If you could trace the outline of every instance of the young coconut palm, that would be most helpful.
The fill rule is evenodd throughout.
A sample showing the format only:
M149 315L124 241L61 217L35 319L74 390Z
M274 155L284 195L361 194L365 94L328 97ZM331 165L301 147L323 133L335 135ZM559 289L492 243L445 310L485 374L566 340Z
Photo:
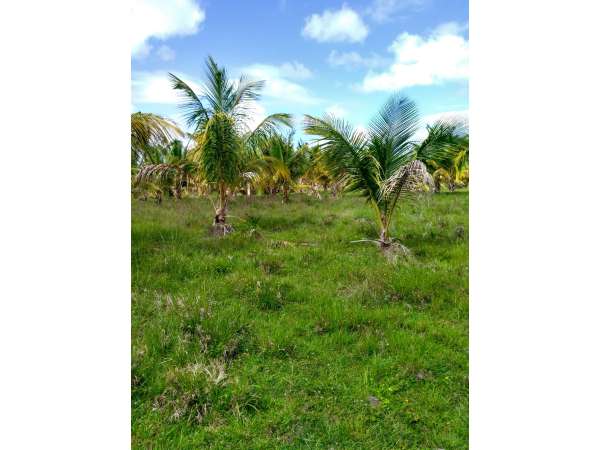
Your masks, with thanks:
M308 188L308 193L321 200L320 188L321 189L333 184L335 186L343 184L341 181L334 181L326 166L322 152L318 145L310 146L306 144L302 144L301 149L306 155L307 162L307 166L305 171L300 178L300 184Z
M181 105L188 125L194 129L195 146L192 151L193 158L198 162L204 179L216 187L218 194L213 225L213 230L216 235L223 235L233 230L226 222L228 200L230 194L241 179L243 171L241 162L243 153L255 147L277 129L278 125L291 126L291 116L287 114L273 114L264 119L254 130L250 129L254 103L260 96L260 92L264 85L264 81L250 81L243 75L237 80L231 80L225 68L221 67L209 56L206 62L206 81L203 87L197 92L177 76L169 73L173 88L181 94L183 101Z
M135 179L135 183L136 187L147 186L165 186L168 191L177 199L181 199L182 195L183 189L189 186L197 178L198 164L191 160L188 150L183 148L182 142L178 140L174 140L169 146L162 148L156 149L154 153L152 163L144 164L139 170Z
M416 158L424 163L432 176L435 191L439 193L442 181L448 185L449 190L453 191L456 185L460 181L463 171L468 168L468 136L465 125L457 120L446 120L442 119L427 127L428 136L416 147Z
M172 139L179 137L183 137L183 133L174 122L155 114L138 112L131 114L131 156L132 166L136 167L146 161L153 147L168 145Z
M293 131L286 136L275 133L268 138L261 147L262 159L264 163L261 175L265 185L271 192L281 190L283 197L283 203L289 202L289 194L291 190L295 185L297 180L305 171L307 167L307 157L304 146L300 146L296 149L293 142Z
M451 192L459 185L468 184L469 151L469 135L465 135L457 138L454 148L454 156L450 165L444 168L448 175L448 187Z
M449 150L450 157L440 162L432 162L433 172L432 174L435 186L435 190L439 193L442 184L446 184L449 191L453 192L457 186L464 186L468 185L468 137L460 139L456 145Z
M366 133L352 128L349 123L329 115L322 118L317 118L307 115L305 119L305 133L319 137L318 142L328 168L336 178L342 177L345 181L346 190L360 192L372 206L375 212L380 231L378 240L372 241L379 244L381 249L387 249L393 244L389 234L392 217L400 199L412 192L418 191L428 172L423 163L415 159L415 145L413 137L419 126L418 112L414 103L407 98L394 95L385 104L370 124Z

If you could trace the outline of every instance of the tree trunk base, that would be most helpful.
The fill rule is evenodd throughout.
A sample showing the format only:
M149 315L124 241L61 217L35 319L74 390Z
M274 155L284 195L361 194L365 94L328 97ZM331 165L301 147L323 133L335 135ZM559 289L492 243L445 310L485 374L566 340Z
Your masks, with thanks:
M233 228L230 224L224 223L213 223L212 230L212 234L215 236L224 236L229 233L233 232Z
M398 242L389 242L385 247L383 246L380 247L383 254L390 263L396 263L399 259L406 260L410 259L412 255L409 249L403 245Z
M233 231L233 227L226 223L226 205L216 210L216 213L214 217L212 229L212 234L216 236L225 236Z
M390 240L385 241L383 240L379 240L379 246L382 251L388 250L392 245L392 241Z
M389 261L394 262L401 256L406 259L411 258L411 253L409 249L403 245L390 239L386 240L378 239L361 239L363 240L351 241L351 243L368 242L372 243L378 246L382 253Z

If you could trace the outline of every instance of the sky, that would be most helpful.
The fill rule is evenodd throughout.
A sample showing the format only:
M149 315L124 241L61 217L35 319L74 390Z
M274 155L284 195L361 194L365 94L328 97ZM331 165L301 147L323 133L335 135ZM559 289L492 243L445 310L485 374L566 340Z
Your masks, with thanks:
M309 140L300 130L303 114L320 116L328 112L347 120L357 127L364 127L392 93L400 92L416 102L424 125L444 116L468 120L468 0L367 0L357 1L305 0L134 0L132 10L132 112L140 111L158 113L174 120L184 127L177 94L170 88L167 73L172 72L200 91L205 70L205 59L209 54L235 78L243 73L256 80L266 80L261 99L255 106L254 122L258 123L265 115L280 112L293 113L297 126L297 137ZM424 127L418 133L424 137Z

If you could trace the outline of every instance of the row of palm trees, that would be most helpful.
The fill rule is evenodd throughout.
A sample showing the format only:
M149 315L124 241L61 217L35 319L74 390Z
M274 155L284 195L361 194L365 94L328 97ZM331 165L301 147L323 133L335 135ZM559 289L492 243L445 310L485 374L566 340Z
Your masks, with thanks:
M304 132L315 139L311 142L295 144L291 115L283 113L271 114L255 127L250 126L255 102L259 100L264 82L250 80L244 76L234 80L208 56L204 86L198 93L176 75L169 74L173 88L181 95L181 105L187 125L194 132L185 134L171 120L152 114L138 112L131 115L131 155L134 192L144 198L151 196L161 202L164 192L180 199L183 193L205 195L216 193L213 227L215 235L225 235L233 230L227 221L228 203L232 196L241 193L249 196L254 193L281 194L284 202L288 202L291 191L302 191L320 197L320 191L330 189L334 197L343 190L359 192L373 207L380 231L378 245L385 250L393 244L389 233L391 219L401 199L424 190L440 190L443 184L450 190L468 183L468 135L461 123L440 121L427 128L428 135L421 143L415 142L415 134L420 126L416 105L406 97L394 95L386 102L365 131L354 128L346 121L328 114L321 118L305 115Z

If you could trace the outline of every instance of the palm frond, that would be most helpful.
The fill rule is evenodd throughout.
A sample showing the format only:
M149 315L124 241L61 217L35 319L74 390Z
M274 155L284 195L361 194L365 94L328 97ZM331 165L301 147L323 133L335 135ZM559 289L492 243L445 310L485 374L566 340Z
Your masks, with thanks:
M234 106L235 89L232 82L225 67L219 67L212 57L208 56L206 63L206 81L204 97L209 104L213 112L223 112L232 113Z
M305 119L305 132L310 135L319 136L317 141L324 159L334 178L339 179L343 177L347 182L347 191L359 191L368 198L375 201L378 195L379 186L378 179L378 163L368 150L368 137L360 131L354 130L348 122L328 115L321 119L306 114Z
M286 162L276 157L272 156L263 156L262 160L263 159L267 164L264 171L268 171L270 175L275 182L285 181L286 182L293 182L290 167L286 163Z
M209 119L203 131L200 135L198 145L191 153L192 158L198 161L202 172L207 182L218 182L233 183L238 175L239 150L241 143L235 129L235 123L231 116L223 112L218 112Z
M172 121L156 114L138 112L131 114L131 141L132 159L140 160L146 154L150 151L149 148L159 146L164 146L168 145L170 141L178 137L182 137L183 133L176 124Z
M448 167L456 157L460 149L460 143L463 138L464 126L461 122L451 119L440 119L433 124L427 126L427 136L416 148L416 158L422 161L431 167Z
M233 97L233 103L232 107L238 106L238 104L254 100L255 101L260 99L260 92L263 88L265 84L265 80L257 80L253 81L248 79L246 75L241 75L238 81L234 96Z
M182 103L179 104L179 108L182 110L184 118L188 126L193 126L197 130L201 129L203 124L209 119L209 113L204 106L199 95L186 83L174 74L169 73L169 77L171 81L172 88L177 91L182 99Z
M425 190L425 186L431 182L430 176L424 163L418 160L414 160L409 163L401 167L390 177L382 183L380 194L381 201L386 204L386 208L390 213L393 212L399 199L403 197L409 197L421 191Z
M425 166L420 160L415 160L398 169L395 173L382 184L381 192L380 194L382 198L409 193L416 192L422 189L423 184L427 182L429 175Z
M161 163L159 164L150 164L142 166L139 171L135 179L135 184L138 185L144 182L149 182L155 180L166 180L177 172L177 168L175 165L167 163Z
M245 133L242 140L251 148L256 149L272 136L281 130L281 127L293 128L293 117L291 114L283 113L276 113L270 115L265 118L257 125L255 129Z
M415 103L406 97L396 94L389 98L369 124L369 135L372 145L372 150L380 165L383 177L385 178L413 159L414 136L419 126L418 111Z

